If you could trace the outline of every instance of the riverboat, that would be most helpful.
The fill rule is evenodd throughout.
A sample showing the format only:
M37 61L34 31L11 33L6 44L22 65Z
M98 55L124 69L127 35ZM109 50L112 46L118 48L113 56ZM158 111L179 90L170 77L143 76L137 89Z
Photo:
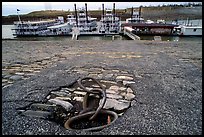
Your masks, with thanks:
M44 36L45 34L43 33L47 32L48 28L48 27L53 26L59 25L62 24L61 20L57 19L48 19L48 20L32 21L15 21L14 24L14 28L12 29L14 37L15 36L42 36L40 35Z
M179 25L179 26L174 28L174 33L175 35L184 36L202 36L202 26L193 26Z
M86 9L86 11L84 8L78 9L78 13L75 8L75 15L72 14L68 15L67 16L67 23L68 23L73 27L77 27L80 31L81 32L88 32L95 31L97 28L97 21L96 23L97 18L93 18L89 16L88 17L87 10L87 6L85 3Z
M126 21L126 23L140 23L144 22L144 20L141 16L141 7L139 8L139 12L137 12L137 11L133 9L133 6L132 9L131 18L127 18Z
M112 34L116 33L115 34L119 33L120 29L121 22L119 17L116 16L115 11L115 2L114 5L113 11L109 9L106 9L105 13L104 10L104 4L103 7L103 13L101 17L100 24L101 24L99 28L99 33Z

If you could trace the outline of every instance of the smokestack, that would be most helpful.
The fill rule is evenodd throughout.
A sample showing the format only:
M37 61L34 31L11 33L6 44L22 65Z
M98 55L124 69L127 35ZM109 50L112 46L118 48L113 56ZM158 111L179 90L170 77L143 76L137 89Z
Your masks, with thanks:
M113 3L113 12L114 24L115 22L115 3Z
M87 3L85 3L86 16L86 21L88 24L88 20L87 7Z
M102 17L104 21L104 4L102 4Z
M142 5L141 7L140 5L139 10L139 21L140 23L141 11Z
M76 23L77 28L78 26L78 18L77 13L76 4L74 4L75 9L75 13Z
M104 17L104 4L102 4L102 14Z
M131 20L133 17L133 8L132 6L131 15Z
M113 3L113 13L115 16L115 3Z

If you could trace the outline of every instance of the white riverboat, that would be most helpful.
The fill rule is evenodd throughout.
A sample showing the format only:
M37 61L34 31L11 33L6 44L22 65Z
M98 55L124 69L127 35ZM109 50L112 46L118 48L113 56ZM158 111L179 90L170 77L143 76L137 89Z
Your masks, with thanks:
M48 27L55 26L62 24L63 22L60 16L60 19L52 19L36 21L15 21L14 24L14 28L12 29L14 37L15 36L46 36L46 34L47 34L49 30L48 31ZM54 35L57 33L53 33L49 32L49 35Z
M99 33L107 33L105 34L114 33L119 33L120 29L120 25L121 21L120 23L120 18L116 16L114 16L116 15L112 13L112 10L108 9L107 11L106 9L106 14L104 15L102 15L100 22L101 24L99 28Z
M132 14L132 17L131 18L127 18L126 21L126 23L140 23L144 22L144 19L141 17L140 12L138 12L134 10Z
M41 31L41 33L39 33L39 36L56 36L65 35L69 35L72 30L72 25L71 27L68 23L64 23L62 24L56 25L48 27L47 26L47 30Z
M184 36L202 36L202 26L191 26L181 25L179 26L174 28L175 35Z
M83 9L79 9L77 15L77 17L74 15L73 14L67 15L67 22L73 27L79 27L77 28L81 31L79 32L88 32L95 31L97 28L97 21L96 23L97 18L93 18L87 15L86 14L85 9L81 8Z

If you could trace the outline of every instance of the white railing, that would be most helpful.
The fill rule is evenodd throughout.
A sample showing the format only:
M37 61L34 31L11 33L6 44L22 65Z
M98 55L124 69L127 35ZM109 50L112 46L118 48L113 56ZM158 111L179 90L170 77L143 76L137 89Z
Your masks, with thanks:
M131 39L136 40L140 40L140 37L132 33L133 30L135 30L129 27L124 27L124 35L126 35L130 37Z

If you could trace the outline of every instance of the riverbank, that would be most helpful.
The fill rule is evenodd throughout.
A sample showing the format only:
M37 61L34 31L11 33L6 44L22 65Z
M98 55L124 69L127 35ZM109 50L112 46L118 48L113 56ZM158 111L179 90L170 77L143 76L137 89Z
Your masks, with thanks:
M182 135L202 135L202 41L188 42L128 41L115 40L115 41L81 40L75 41L71 40L63 41L15 41L3 40L2 43L2 134L24 134L47 135L75 135L84 134L88 135L92 134L115 135L121 134L130 135L141 135L154 134L171 135L175 134ZM84 77L86 74L76 73L70 70L79 68L90 67L96 68L101 67L107 69L117 69L127 71L133 74L135 78L135 82L132 86L135 96L130 108L114 123L101 131L95 132L77 131L67 130L63 127L53 122L46 120L33 117L25 117L18 114L16 109L24 107L34 102L42 102L46 100L46 96L53 90L57 88L69 85L75 81L80 77Z

